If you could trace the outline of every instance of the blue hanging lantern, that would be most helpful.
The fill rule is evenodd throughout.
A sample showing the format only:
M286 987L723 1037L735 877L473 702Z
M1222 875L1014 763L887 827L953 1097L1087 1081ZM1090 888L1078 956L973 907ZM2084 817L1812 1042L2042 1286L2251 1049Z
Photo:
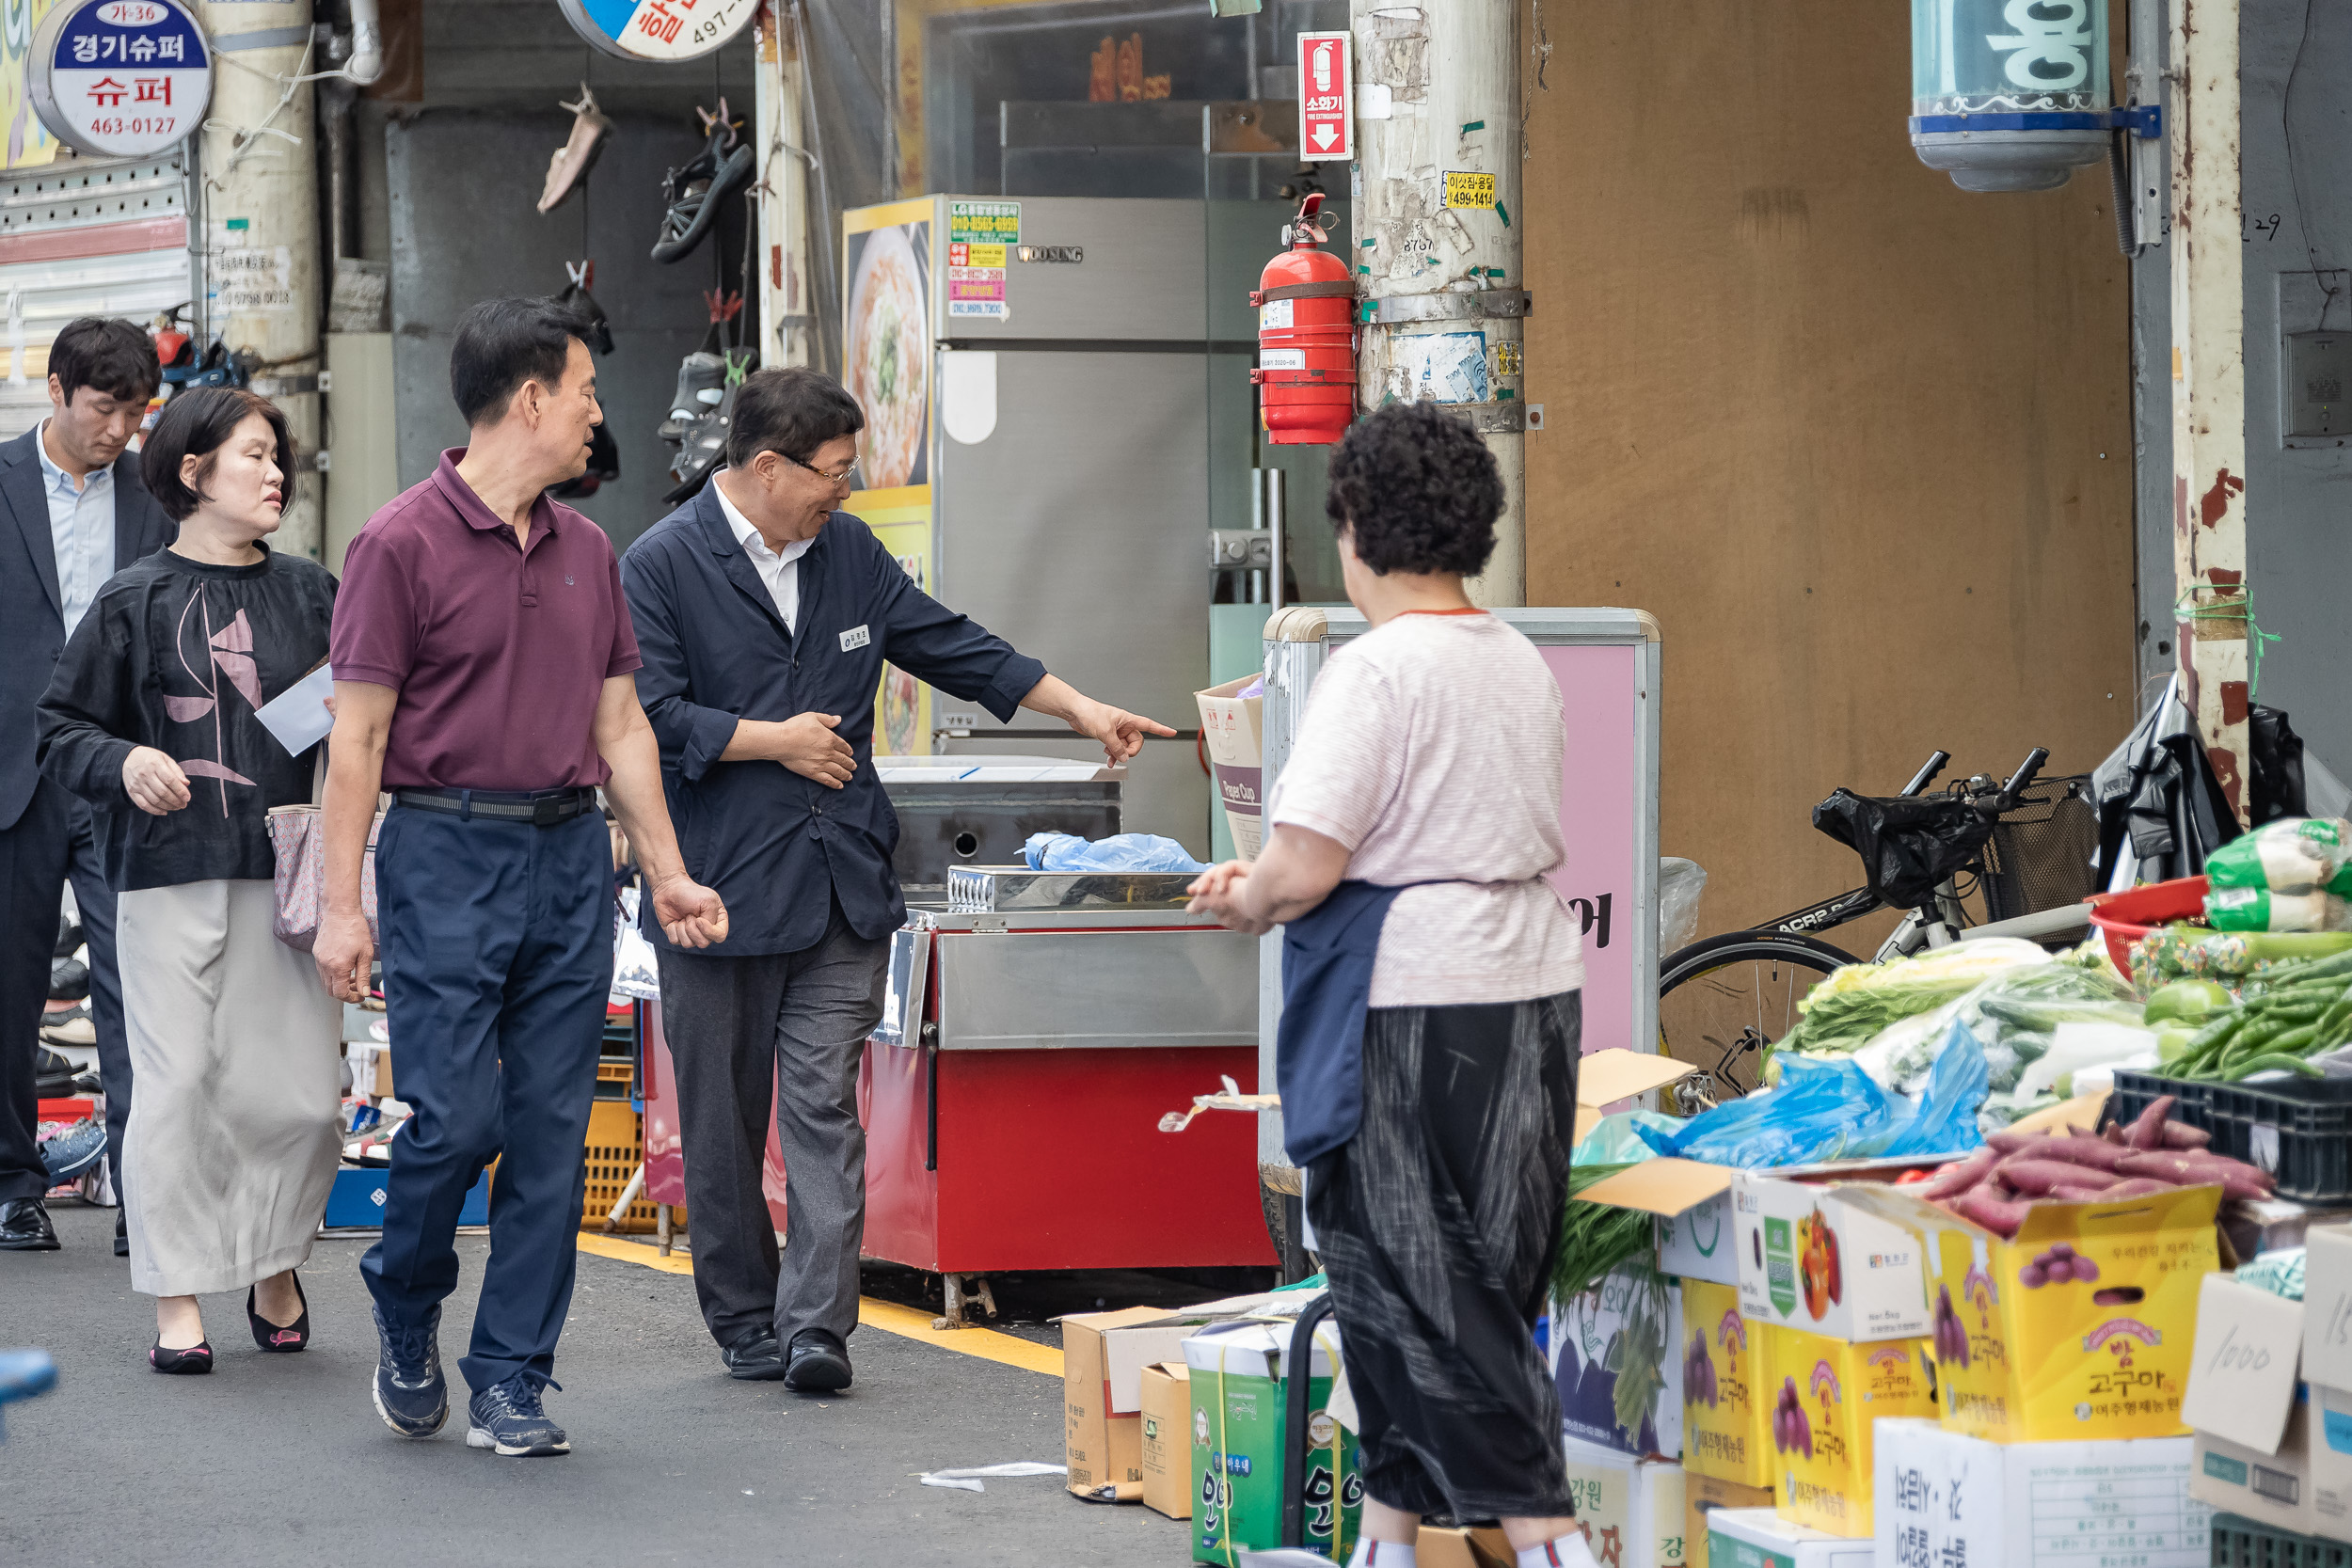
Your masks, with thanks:
M2104 160L2115 124L2108 77L2109 38L2106 0L1913 0L1914 112L1910 123L1913 146L1926 166L1948 172L1957 185L1971 191L2042 190L2063 185L2076 167Z

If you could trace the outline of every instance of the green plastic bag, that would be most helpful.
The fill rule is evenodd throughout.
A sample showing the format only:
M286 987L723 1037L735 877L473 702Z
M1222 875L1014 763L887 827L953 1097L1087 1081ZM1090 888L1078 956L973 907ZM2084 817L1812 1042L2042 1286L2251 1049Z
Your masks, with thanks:
M2352 826L2335 818L2283 818L2264 824L2216 849L2206 862L2205 872L2213 889L2257 888L2279 894L2302 894L2325 890L2342 897L2352 889ZM2249 927L2252 929L2309 929L2301 927Z
M2218 930L2247 932L2352 930L2352 906L2343 897L2318 888L2297 893L2280 892L2262 887L2217 887L2204 900L2209 923Z

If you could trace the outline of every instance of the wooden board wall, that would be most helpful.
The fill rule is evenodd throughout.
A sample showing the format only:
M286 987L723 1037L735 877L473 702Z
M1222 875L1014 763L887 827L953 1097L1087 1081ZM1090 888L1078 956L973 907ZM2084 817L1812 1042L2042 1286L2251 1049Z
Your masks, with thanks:
M2004 772L2038 743L2063 771L2088 771L2129 731L2135 707L2129 298L2102 166L2050 194L1971 195L1918 164L1907 142L1907 8L1836 0L1550 0L1521 23L1549 61L1527 88L1527 397L1547 406L1547 428L1527 437L1529 604L1641 606L1663 624L1663 847L1709 870L1703 934L1747 925L1860 883L1858 860L1810 828L1809 809L1837 785L1889 795L1939 746L1966 769ZM1884 924L1837 933L1841 944L1872 942Z

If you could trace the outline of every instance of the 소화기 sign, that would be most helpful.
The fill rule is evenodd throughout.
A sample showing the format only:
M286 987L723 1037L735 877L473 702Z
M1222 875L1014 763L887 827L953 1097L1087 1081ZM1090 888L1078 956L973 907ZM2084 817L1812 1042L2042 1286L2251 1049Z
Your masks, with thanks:
M1352 161L1354 154L1352 135L1353 107L1349 67L1350 34L1344 31L1301 33L1297 40L1298 54L1301 157L1310 161Z
M561 9L575 30L595 48L617 58L675 64L706 56L733 40L751 22L758 8L758 0L561 0Z
M200 26L180 0L66 0L44 17L28 55L30 98L42 122L61 141L91 155L138 157L178 146L202 120L212 85L212 54Z

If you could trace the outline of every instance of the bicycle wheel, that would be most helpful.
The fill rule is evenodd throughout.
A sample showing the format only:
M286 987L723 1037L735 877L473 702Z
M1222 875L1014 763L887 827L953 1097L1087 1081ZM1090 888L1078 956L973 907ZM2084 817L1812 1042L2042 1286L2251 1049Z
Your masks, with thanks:
M1798 1002L1834 969L1856 961L1851 955L1815 938L1759 930L1728 933L1690 944L1668 956L1661 965L1659 1011L1660 1051L1701 1069L1683 1083L1719 1101L1751 1092L1764 1048L1784 1037L1799 1020Z

